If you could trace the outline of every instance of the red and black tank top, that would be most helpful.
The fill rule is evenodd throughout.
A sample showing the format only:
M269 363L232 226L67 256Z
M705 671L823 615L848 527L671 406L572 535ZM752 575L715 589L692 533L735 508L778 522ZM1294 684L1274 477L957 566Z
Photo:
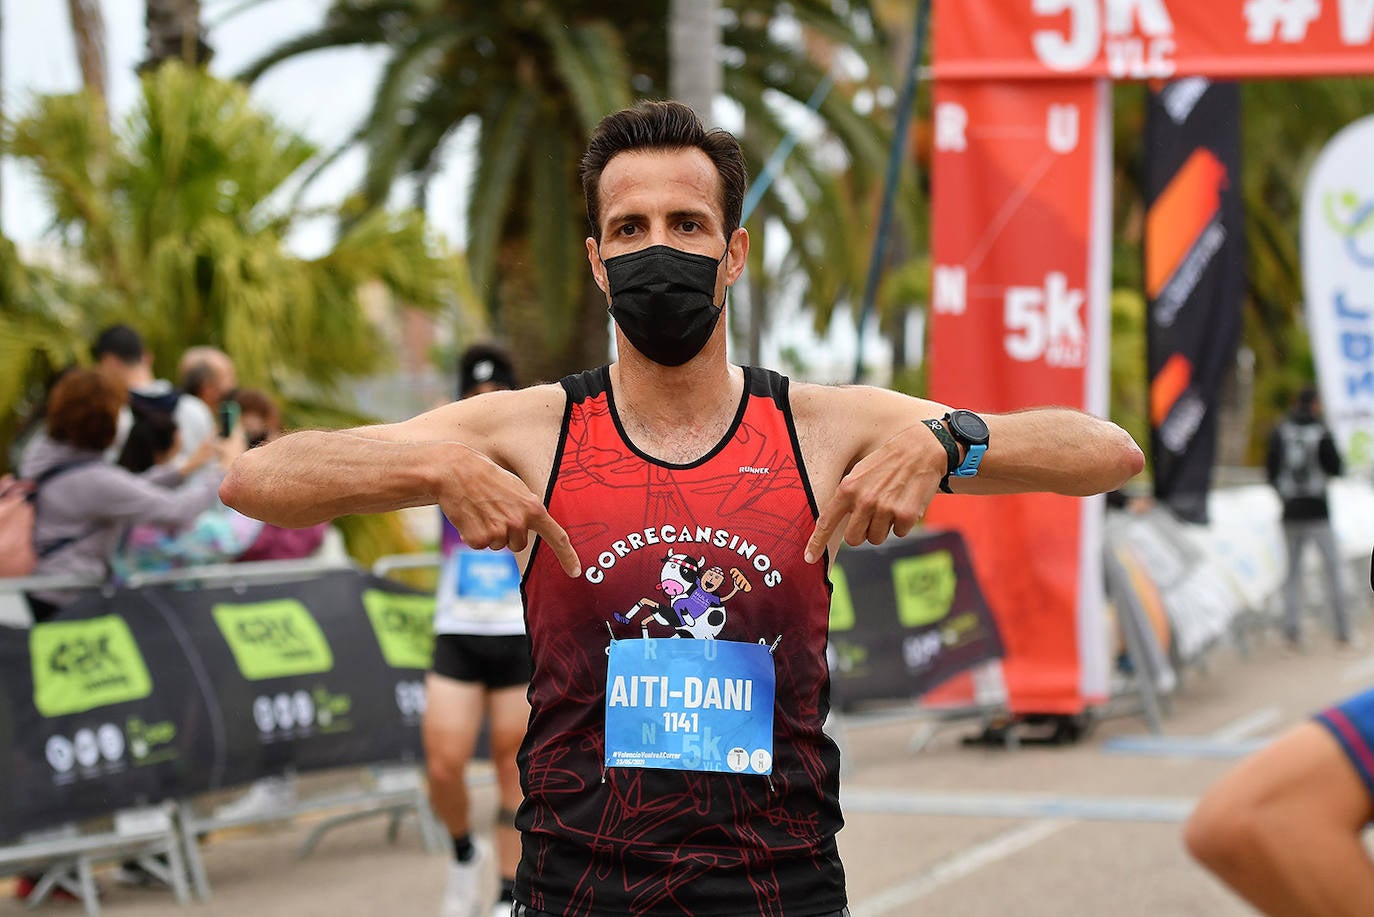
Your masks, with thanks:
M727 435L703 457L689 464L668 464L643 453L626 437L616 412L607 366L563 379L568 401L545 505L568 533L584 565L580 579L569 579L550 550L535 547L523 588L534 663L529 730L519 755L526 799L517 818L524 844L515 897L533 909L559 915L661 915L802 917L838 911L845 906L843 873L834 839L842 823L838 800L839 749L821 731L830 704L826 649L830 590L823 564L806 565L801 554L818 517L789 409L786 377L746 366L743 398ZM613 638L670 637L776 643L773 775L727 774L603 766L607 646ZM628 614L647 598L666 610L696 574L713 566L741 573L750 587L681 615Z

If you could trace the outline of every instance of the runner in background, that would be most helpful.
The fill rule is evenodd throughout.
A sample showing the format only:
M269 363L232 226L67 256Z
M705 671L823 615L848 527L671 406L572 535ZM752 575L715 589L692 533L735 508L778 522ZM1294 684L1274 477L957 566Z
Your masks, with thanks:
M1284 603L1283 634L1290 648L1301 646L1303 557L1307 543L1315 544L1324 567L1328 607L1332 614L1336 639L1341 646L1360 645L1352 633L1342 583L1341 559L1330 520L1328 496L1329 480L1343 473L1343 464L1332 435L1322 419L1320 402L1314 387L1304 387L1295 398L1290 411L1270 434L1266 459L1267 478L1280 497L1283 510L1282 520L1288 564L1283 591Z
M1374 688L1340 702L1295 728L1240 763L1206 792L1186 825L1185 842L1192 855L1235 892L1264 914L1309 917L1374 914L1374 861L1364 843L1365 830L1374 819L1374 692ZM1374 561L1371 557L1371 584L1374 588Z
M513 552L466 549L455 527L441 514L443 563L436 597L434 662L426 680L427 700L423 729L432 805L453 836L454 855L441 908L442 917L481 917L492 903L482 899L483 873L490 852L473 837L465 770L475 750L484 713L488 720L491 755L499 785L500 807L495 830L496 852L501 880L500 898L491 914L509 915L513 901L513 884L520 853L520 840L513 821L522 797L515 755L524 737L529 710L526 694L532 670L520 596L520 572ZM516 387L512 362L503 349L475 344L460 357L458 399Z

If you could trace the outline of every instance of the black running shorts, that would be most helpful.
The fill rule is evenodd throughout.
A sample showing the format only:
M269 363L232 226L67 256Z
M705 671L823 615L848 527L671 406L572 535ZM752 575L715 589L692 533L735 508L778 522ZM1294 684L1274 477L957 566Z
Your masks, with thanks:
M434 645L432 670L435 674L462 682L477 683L491 689L510 687L528 684L532 675L532 663L527 634L492 636L437 634Z

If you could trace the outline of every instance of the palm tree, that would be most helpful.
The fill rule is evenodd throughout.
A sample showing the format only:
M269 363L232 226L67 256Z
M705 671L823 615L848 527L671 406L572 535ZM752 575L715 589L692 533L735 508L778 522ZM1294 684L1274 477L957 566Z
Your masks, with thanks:
M68 0L68 8L73 36L76 44L78 64L84 88L103 102L106 98L107 67L106 62L106 40L103 16L99 0Z
M290 424L336 426L357 419L338 405L342 383L381 368L388 354L359 298L362 288L378 284L408 305L431 311L455 307L463 284L458 261L440 252L418 213L375 210L352 224L323 257L303 260L287 250L283 240L309 216L285 202L279 189L316 153L307 142L251 107L246 89L171 61L144 76L142 100L121 132L110 130L100 105L89 93L42 97L6 132L4 148L36 172L53 219L53 241L61 252L62 270L23 265L7 241L0 244L0 417L12 418L57 367L86 358L85 349L99 328L120 320L140 329L154 355L159 376L172 376L178 356L191 344L216 344L234 356L241 382L284 395ZM93 158L106 163L99 172L86 167Z
M201 21L201 0L145 0L146 57L139 69L144 70L155 68L166 60L178 60L186 64L198 66L207 63L213 53L206 40Z
M713 126L712 104L721 87L721 68L718 58L720 39L720 5L718 0L670 0L668 32L670 72L669 79L670 96L692 107L706 125Z
M398 176L426 176L455 127L470 121L479 127L467 215L470 273L498 328L512 341L527 379L549 379L605 359L605 298L590 281L579 242L587 233L576 166L589 133L602 116L640 97L663 96L668 86L668 0L532 1L494 5L466 0L337 0L318 31L274 49L241 74L250 81L282 60L323 48L352 44L385 44L391 51L368 118L356 135L370 155L362 196L371 207L384 202ZM838 60L866 62L865 82L880 83L887 75L880 40L863 1L841 14L828 0L735 0L721 15L725 93L744 109L750 168L756 173L799 117L799 110ZM805 272L809 300L827 317L844 290L861 283L863 263L849 254L869 238L863 207L883 163L886 141L881 120L856 113L846 92L832 93L819 107L822 141L800 149L788 160L786 174L768 192L766 213L793 241L790 263Z

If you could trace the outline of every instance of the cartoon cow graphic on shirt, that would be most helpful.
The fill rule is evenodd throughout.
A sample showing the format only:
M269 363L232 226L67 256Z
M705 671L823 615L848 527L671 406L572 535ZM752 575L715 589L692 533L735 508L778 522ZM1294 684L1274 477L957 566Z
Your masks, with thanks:
M674 629L674 638L714 639L722 630L727 618L725 604L739 592L749 593L753 587L739 568L730 568L729 577L732 587L727 594L720 594L728 577L721 566L706 567L705 557L693 561L689 556L669 550L665 556L657 589L668 598L668 607L653 599L643 598L625 613L616 612L613 617L622 624L630 624L635 617L647 612L640 620L642 636L648 638L650 621Z

